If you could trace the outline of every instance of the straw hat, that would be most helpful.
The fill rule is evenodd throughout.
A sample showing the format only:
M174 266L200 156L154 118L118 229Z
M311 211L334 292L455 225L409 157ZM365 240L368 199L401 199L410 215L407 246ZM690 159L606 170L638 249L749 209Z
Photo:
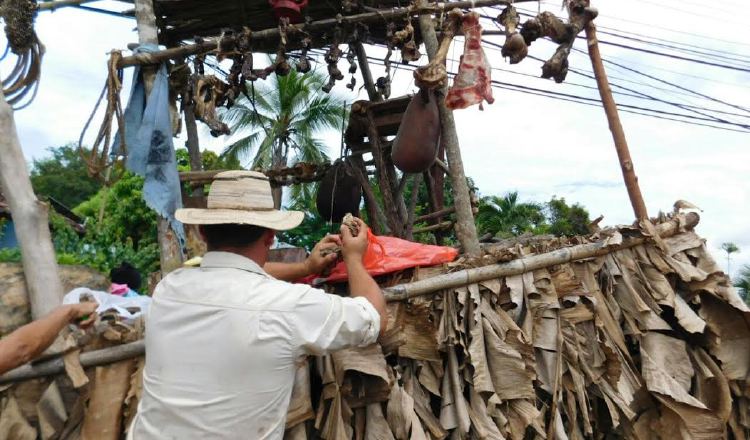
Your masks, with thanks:
M207 200L207 209L178 209L175 214L176 219L186 224L241 224L254 225L280 231L287 230L297 227L304 220L304 213L297 211L281 211L274 208L271 187L267 177L263 173L252 171L225 171L217 174L211 186Z

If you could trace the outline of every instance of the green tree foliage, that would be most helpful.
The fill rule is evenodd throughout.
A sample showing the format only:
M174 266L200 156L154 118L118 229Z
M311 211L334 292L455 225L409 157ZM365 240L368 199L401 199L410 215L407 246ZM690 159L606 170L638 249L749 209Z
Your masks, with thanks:
M533 202L519 202L517 192L511 192L502 197L496 196L490 196L482 198L479 207L479 211L476 217L476 222L483 233L489 232L496 236L506 238L520 235L529 232L539 232L546 224L546 219L544 213L544 207L540 204Z
M231 170L242 169L241 165L238 159L230 157L223 157L218 155L212 151L208 150L201 151L202 170ZM191 171L190 158L187 149L181 148L175 150L176 156L176 160L178 167L178 171Z
M746 303L750 304L750 265L745 265L740 269L739 276L735 280L734 286L738 288L740 296L743 298Z
M540 234L552 234L558 236L588 235L589 212L578 203L568 205L564 198L553 197L550 201L543 203L519 201L518 192L511 192L502 197L494 196L483 197L479 204L479 211L476 218L478 228L481 234L490 233L496 237L507 238L520 235L525 233Z
M96 180L88 175L87 166L79 154L77 146L70 144L59 147L47 149L51 156L32 161L31 180L34 191L37 195L51 197L69 207L74 207L98 192L102 185Z
M589 233L588 225L591 223L590 217L588 212L584 207L577 203L570 205L567 204L564 198L559 198L553 197L550 201L545 204L545 214L549 227L548 232L557 236L564 236L585 235Z
M74 263L88 265L106 273L123 261L127 261L136 266L145 281L148 274L159 269L159 252L157 238L156 213L148 208L142 198L143 178L127 173L109 189L103 189L74 209L76 214L86 219L86 233L81 238L63 218L56 214L51 216L53 240L58 256L58 260L63 259L63 263ZM99 221L100 207L105 203L101 221Z
M315 202L317 190L317 183L294 185L291 190L290 201L287 209L301 211L305 213L305 219L300 226L291 230L280 232L277 236L279 241L295 246L304 248L310 251L318 241L322 239L329 232L334 233L338 233L338 225L333 225L329 224L318 214Z

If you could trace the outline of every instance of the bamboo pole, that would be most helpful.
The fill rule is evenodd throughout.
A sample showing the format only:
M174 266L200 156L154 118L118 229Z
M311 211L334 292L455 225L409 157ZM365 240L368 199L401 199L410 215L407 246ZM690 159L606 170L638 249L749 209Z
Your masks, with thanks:
M617 245L610 245L605 241L583 244L560 249L547 253L525 257L508 262L454 272L410 283L397 285L383 290L387 302L400 301L417 296L428 294L440 290L453 288L507 276L516 275L551 266L603 255L622 249L633 247L645 243L646 237L628 239ZM688 213L686 216L656 226L656 231L662 238L674 235L680 231L680 224L687 228L693 228L699 221L698 213Z
M94 351L85 352L80 355L80 362L82 367L86 368L104 365L143 355L145 352L145 340L139 340L134 342ZM0 376L0 385L8 383L21 381L63 373L65 369L63 357L58 357L53 359L35 364L27 364L10 371Z
M420 14L438 13L447 11L457 8L461 9L476 8L511 4L510 0L476 0L472 1L461 1L446 3L438 3L415 8L407 7L377 10L370 12L320 20L309 23L292 24L288 26L286 31L288 35L310 33L316 31L324 31L332 29L337 26L353 25L359 23L382 23L409 16L414 16ZM147 54L139 54L127 57L123 57L118 66L122 68L139 64L157 64L172 59L209 52L217 48L218 39L211 39L195 44L191 44ZM278 27L259 31L252 33L253 44L263 40L276 40L280 36ZM232 37L226 41L233 41Z
M0 89L0 186L9 206L20 248L25 280L32 318L37 319L47 314L60 304L64 293L58 270L55 253L49 228L48 205L38 200L33 190L28 171L28 167L19 141L12 108L6 101L4 95Z
M445 106L445 101L439 98L438 102L441 124L441 141L444 145L449 168L448 173L451 179L454 198L454 204L456 208L456 224L455 229L456 235L463 248L463 252L469 255L479 256L481 252L471 205L471 196L463 166L456 126L452 111ZM438 50L438 42L431 14L422 12L419 16L419 25L429 59L431 62ZM424 0L418 0L417 5L423 7L428 3ZM481 7L473 2L469 7ZM445 95L447 86L440 92Z
M542 268L603 255L642 244L647 241L647 237L635 237L616 245L608 245L606 241L577 245L543 254L524 257L508 262L454 272L414 282L402 284L382 289L387 302L402 301L414 297L506 276L516 275ZM84 353L80 355L81 366L86 367L93 367L142 355L145 349L144 340ZM61 358L56 358L48 361L21 366L0 376L0 384L15 382L62 373L65 369ZM655 227L660 237L666 238L676 234L685 229L690 230L698 224L700 218L697 213L692 212L680 216L668 222L660 224Z
M619 116L599 50L595 24L590 20L585 28L589 56L591 61L601 99L607 118L614 142L625 184L636 219L641 220L648 219L648 214L638 182L624 132Z

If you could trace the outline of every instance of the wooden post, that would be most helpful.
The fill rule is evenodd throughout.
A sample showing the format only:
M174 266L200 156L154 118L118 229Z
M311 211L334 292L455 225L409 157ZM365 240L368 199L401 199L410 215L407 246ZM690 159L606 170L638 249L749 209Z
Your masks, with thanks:
M464 172L455 122L451 110L447 109L443 99L438 99L441 123L441 141L445 147L446 157L448 162L456 211L456 235L465 253L469 255L480 255L481 251L471 206L468 183ZM438 42L431 14L427 13L419 16L420 29L429 60L433 59L438 49ZM419 0L417 6L426 6L426 0ZM445 96L446 90L442 89L440 95Z
M161 274L165 275L171 271L178 268L182 265L183 258L182 251L176 236L170 228L167 220L160 216L158 219L158 239L160 251ZM135 0L135 11L139 41L140 44L158 44L158 36L154 10L152 0ZM147 100L153 86L157 66L142 66L142 73L144 82L145 92Z
M639 186L622 125L619 118L618 110L611 91L598 46L595 24L591 20L585 27L588 48L588 52L592 65L600 95L615 145L627 191L637 220L648 219L648 213Z
M21 251L24 274L31 310L32 318L37 319L51 311L60 304L64 293L58 270L55 253L49 228L48 205L39 201L33 191L26 163L17 133L13 115L13 111L0 89L0 186L7 201L11 212L14 227Z

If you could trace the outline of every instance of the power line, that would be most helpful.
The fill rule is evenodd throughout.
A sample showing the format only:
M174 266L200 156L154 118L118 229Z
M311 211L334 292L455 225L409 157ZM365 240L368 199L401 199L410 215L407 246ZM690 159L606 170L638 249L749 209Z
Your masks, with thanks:
M685 48L669 44L658 42L645 40L640 38L630 36L602 30L599 30L599 33L642 43L688 53L712 57L716 59L733 62L750 63L750 57L746 57L743 59L725 55L721 55L713 51L709 52L689 48Z
M738 109L746 112L750 112L750 109L721 100L695 91L679 85L645 73L625 66L607 59L603 59L604 62L614 65L618 67L648 78L688 92L700 97ZM574 47L573 50L583 53L586 53Z
M746 115L693 105L679 103L663 100L633 89L619 85L615 82L610 82L610 85L633 93L627 93L616 91L612 92L617 95L659 102L702 114L699 110L745 118L750 118L750 114ZM650 85L642 82L632 81L614 76L610 76L611 78L657 89L671 94L676 91ZM493 70L497 70L527 77L531 77L545 82L546 80L537 75L533 75L496 67L492 67ZM584 71L571 68L568 70L587 78L594 79L593 72L589 71ZM564 85L569 85L598 91L598 87L574 83L565 80ZM489 41L483 40L490 50L499 52L500 45ZM528 57L537 61L544 62L544 60L527 54ZM679 94L693 96L683 92L678 92ZM744 124L736 124L742 127L749 127ZM728 121L724 121L730 124L735 124L734 122Z
M662 26L640 22L638 21L626 19L620 17L610 16L599 13L598 18L602 18L635 24L645 27L661 30L678 34L687 35L691 37L707 40L715 41L727 44L750 47L750 44L746 43L717 38L712 36L668 28ZM517 10L526 12L527 13L536 14L536 11L519 8L517 6ZM497 7L491 7L494 9L501 10Z
M682 113L678 113L627 104L618 103L617 105L620 110L627 113L639 114L657 119L670 120L687 124L707 127L736 132L747 133L747 131L724 126L725 124L712 118L700 117ZM495 88L505 89L510 88L520 92L547 97L560 100L592 105L601 107L601 103L599 99L592 98L566 93L552 91L513 83L501 82L494 80L490 84ZM368 59L377 63L384 66L383 60L369 56ZM410 65L403 68L414 71L416 67ZM456 74L453 72L448 72L448 76L452 78ZM709 124L704 122L711 122L715 124Z
M703 60L696 58L691 58L678 55L661 52L645 48L642 48L606 40L598 39L599 44L613 46L640 52L647 53L653 55L667 57L673 59L721 68L740 71L750 73L750 67L745 67L719 63ZM577 36L576 39L585 39L585 36ZM521 15L533 17L533 15L521 13ZM483 18L491 19L493 17L485 16Z

